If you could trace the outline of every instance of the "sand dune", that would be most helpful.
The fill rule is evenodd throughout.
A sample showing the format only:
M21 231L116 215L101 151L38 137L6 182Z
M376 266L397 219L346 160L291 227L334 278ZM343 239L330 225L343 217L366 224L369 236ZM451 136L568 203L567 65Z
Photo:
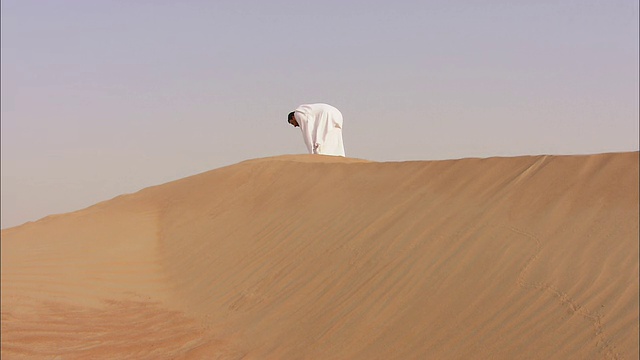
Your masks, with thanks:
M637 359L639 350L638 223L638 152L584 156L549 156L380 163L333 157L302 155L251 160L119 197L73 213L54 216L2 231L2 358L59 359L520 359Z

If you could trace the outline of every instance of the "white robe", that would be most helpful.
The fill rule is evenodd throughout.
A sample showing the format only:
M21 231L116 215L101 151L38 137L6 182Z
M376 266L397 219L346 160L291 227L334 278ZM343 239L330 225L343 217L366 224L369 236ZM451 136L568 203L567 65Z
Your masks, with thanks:
M317 154L339 156L345 156L345 154L342 137L343 117L339 110L332 106L325 104L320 103L316 104L307 104L299 106L294 113L295 118L299 125L303 135L304 140L310 154Z

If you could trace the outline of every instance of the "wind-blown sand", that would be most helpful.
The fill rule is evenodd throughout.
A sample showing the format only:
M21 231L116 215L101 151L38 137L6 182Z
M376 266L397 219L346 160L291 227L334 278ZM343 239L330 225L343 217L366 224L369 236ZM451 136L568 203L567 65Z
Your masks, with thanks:
M639 358L638 152L584 156L549 156L384 163L311 155L289 156L252 160L119 197L73 213L54 216L2 231L2 358L57 359L497 359L635 359Z

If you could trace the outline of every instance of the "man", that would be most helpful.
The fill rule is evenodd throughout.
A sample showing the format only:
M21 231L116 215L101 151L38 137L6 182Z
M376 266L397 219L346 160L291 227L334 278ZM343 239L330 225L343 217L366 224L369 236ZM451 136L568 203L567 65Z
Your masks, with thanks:
M306 145L310 154L317 154L339 156L345 156L342 135L343 117L339 110L332 106L326 104L318 103L301 105L294 111L288 114L288 122L295 127L300 127Z

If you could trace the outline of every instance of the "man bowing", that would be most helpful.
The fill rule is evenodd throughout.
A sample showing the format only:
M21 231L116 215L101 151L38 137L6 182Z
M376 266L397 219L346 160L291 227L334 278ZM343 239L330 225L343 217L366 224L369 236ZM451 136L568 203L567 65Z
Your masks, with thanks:
M310 154L317 154L339 156L345 156L342 135L343 117L339 110L328 104L317 103L301 105L288 115L288 122L295 127L300 127L306 145Z

